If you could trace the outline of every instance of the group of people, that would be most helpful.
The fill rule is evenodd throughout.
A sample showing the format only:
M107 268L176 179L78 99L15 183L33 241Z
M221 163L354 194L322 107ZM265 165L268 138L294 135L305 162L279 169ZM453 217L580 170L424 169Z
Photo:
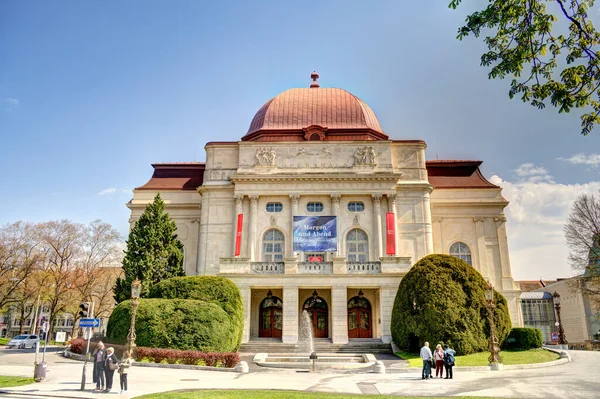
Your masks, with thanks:
M111 391L113 383L114 373L117 369L120 377L120 385L121 389L120 393L126 393L128 388L127 385L127 379L128 371L133 363L130 352L124 352L123 357L120 362L114 352L114 348L110 347L105 349L103 342L99 341L95 350L92 355L94 363L93 372L93 381L96 385L95 390L107 393Z
M446 374L445 379L453 379L453 371L452 369L455 364L455 358L456 352L447 345L446 344L443 350L441 344L437 344L435 351L432 353L429 347L429 343L426 341L420 352L420 356L423 361L422 378L426 380L432 378L432 368L435 367L436 373L436 378L443 378L443 371L445 366Z

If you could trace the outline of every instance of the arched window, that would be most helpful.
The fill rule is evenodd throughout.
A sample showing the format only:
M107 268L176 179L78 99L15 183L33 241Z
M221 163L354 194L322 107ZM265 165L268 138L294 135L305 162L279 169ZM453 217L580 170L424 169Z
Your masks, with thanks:
M271 229L266 232L263 237L263 262L282 262L284 253L284 235L280 231L275 229Z
M472 266L471 252L466 244L462 242L457 242L451 245L450 249L449 254L462 260Z
M353 229L347 234L346 239L346 254L348 262L367 262L369 257L368 250L368 238L366 234L363 230L359 229Z

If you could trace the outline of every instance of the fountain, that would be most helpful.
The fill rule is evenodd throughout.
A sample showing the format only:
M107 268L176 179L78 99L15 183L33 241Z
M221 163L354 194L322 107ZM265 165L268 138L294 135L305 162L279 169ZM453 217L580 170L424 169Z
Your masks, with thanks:
M352 369L365 368L373 366L376 360L372 354L321 353L318 357L314 349L313 332L313 323L308 313L305 309L301 314L299 329L298 343L295 354L276 354L270 355L266 353L257 353L252 361L260 366L282 368L309 369L316 372L316 363L318 358L319 364L319 368Z

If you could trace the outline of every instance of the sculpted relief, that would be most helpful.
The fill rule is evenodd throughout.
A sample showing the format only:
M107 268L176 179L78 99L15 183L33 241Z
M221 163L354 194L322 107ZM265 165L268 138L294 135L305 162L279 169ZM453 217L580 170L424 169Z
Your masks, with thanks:
M255 165L264 166L274 166L275 164L276 153L274 149L270 148L266 148L258 148L256 152L255 159Z
M367 146L369 147L357 148L354 154L355 165L375 165L376 157L375 149L371 146Z

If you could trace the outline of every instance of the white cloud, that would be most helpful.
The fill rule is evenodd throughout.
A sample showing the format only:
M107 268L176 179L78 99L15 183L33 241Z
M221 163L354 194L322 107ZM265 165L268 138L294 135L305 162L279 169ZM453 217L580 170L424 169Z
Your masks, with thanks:
M19 105L19 100L15 98L10 97L6 97L5 99L4 97L4 101L9 104L15 106Z
M519 177L524 178L528 181L533 182L538 182L547 181L552 182L552 176L549 175L548 170L541 166L536 166L531 163L526 163L519 166L515 171Z
M131 193L132 190L128 188L121 189L113 187L102 190L96 194L100 196L105 195L112 194L117 192L122 193Z
M596 167L600 166L600 154L592 154L588 155L581 153L576 154L569 158L565 158L561 157L557 158L557 160L561 160L576 165L585 165L589 166Z
M545 168L531 164L523 164L517 170L518 179L514 182L506 181L495 175L490 178L491 182L502 187L503 196L511 203L506 209L508 237L513 275L517 280L546 278L547 279L569 276L574 274L567 262L568 251L563 234L563 228L574 200L583 193L596 193L600 188L600 181L594 181L584 184L561 184L554 181Z

